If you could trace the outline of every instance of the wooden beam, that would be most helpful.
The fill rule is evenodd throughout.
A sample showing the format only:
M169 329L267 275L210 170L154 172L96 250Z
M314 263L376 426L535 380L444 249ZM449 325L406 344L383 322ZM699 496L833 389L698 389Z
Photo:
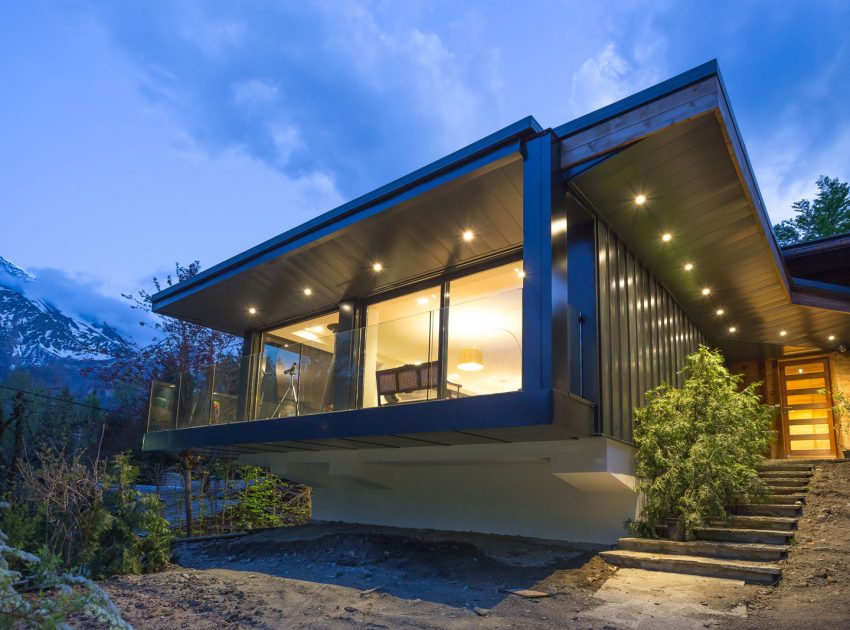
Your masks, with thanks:
M711 77L689 87L627 112L621 115L567 137L561 141L560 154L561 169L565 169L633 143L658 131L708 113L720 106L719 85L716 77Z

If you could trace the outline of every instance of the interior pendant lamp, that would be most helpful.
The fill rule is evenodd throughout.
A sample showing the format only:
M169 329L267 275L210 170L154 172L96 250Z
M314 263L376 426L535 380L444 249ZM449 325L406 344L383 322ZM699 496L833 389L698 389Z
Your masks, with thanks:
M461 350L459 362L457 368L463 371L479 371L484 369L483 358L483 354L481 350L477 348L465 348Z

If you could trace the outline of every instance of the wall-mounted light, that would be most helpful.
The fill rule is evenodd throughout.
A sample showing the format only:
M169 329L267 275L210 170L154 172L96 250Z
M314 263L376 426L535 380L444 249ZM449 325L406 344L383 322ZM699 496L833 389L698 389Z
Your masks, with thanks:
M466 348L461 350L459 361L457 368L463 371L479 371L484 369L483 360L483 354L481 350L477 348Z

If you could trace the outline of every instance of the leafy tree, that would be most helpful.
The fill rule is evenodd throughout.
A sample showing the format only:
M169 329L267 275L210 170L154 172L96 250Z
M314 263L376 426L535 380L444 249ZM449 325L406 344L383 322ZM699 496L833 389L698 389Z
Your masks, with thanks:
M203 326L152 313L152 296L156 292L192 278L200 272L201 266L197 260L187 266L176 263L174 275L169 274L162 282L155 276L152 281L154 292L141 290L134 294L123 294L133 309L145 313L140 325L155 328L155 338L146 346L130 346L125 353L99 372L98 377L112 393L117 404L121 421L107 423L107 436L105 440L111 453L139 447L146 427L149 387L153 380L190 371L197 372L238 352L241 345L241 339Z
M850 232L850 185L835 178L820 176L816 182L819 192L813 201L802 199L791 205L797 215L774 226L774 233L780 245L784 246Z
M757 390L759 382L742 388L742 376L731 374L725 366L722 354L700 345L699 350L688 357L683 371L684 383L680 389L663 384L647 393L645 406L636 410L634 439L636 448L637 475L645 498L645 509L631 528L639 535L654 537L669 518L680 522L686 539L692 537L694 529L702 526L710 519L726 519L726 507L735 503L751 501L765 492L765 486L754 468L769 448L773 410L762 403Z

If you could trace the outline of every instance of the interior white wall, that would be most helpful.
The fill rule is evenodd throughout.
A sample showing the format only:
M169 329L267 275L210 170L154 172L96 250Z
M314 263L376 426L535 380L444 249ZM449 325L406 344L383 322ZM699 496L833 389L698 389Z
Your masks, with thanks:
M623 521L635 516L637 501L631 469L633 462L630 448L605 438L545 442L406 448L244 456L245 461L268 466L279 475L313 485L313 519L457 531L472 531L611 545L623 532Z

